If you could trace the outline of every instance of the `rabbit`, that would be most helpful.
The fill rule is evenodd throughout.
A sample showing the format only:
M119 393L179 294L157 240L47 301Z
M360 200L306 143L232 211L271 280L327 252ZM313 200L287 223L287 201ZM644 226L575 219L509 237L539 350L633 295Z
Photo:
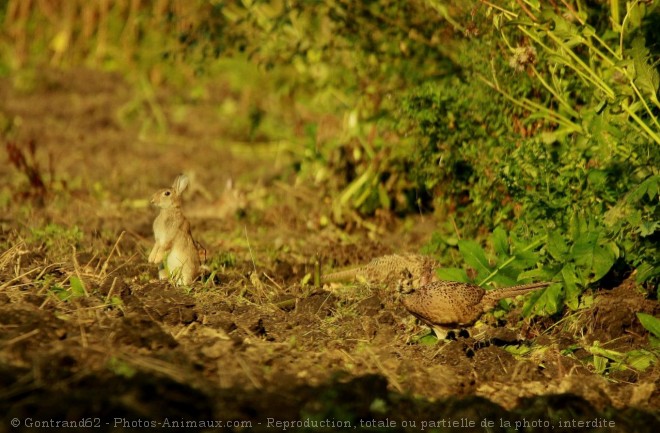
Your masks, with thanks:
M161 209L153 224L155 244L149 256L148 262L162 264L164 258L167 253L166 268L159 268L159 279L171 278L176 285L189 285L198 277L200 270L200 262L198 250L191 234L190 224L183 214L181 208L181 195L188 185L189 181L187 176L182 174L176 178L171 188L161 189L152 195L151 203Z

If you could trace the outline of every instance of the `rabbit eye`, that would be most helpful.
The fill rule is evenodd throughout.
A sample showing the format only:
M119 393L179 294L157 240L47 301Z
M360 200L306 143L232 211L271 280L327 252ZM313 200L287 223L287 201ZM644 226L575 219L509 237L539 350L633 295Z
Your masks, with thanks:
M171 194L171 192L169 191L165 191L164 194L166 196L170 196Z

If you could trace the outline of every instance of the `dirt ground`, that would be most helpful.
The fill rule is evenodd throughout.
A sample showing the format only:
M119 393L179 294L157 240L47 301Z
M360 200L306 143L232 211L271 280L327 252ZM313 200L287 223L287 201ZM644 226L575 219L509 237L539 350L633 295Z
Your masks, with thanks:
M328 431L361 428L371 431L459 431L463 432L562 431L656 432L660 426L659 368L657 363L641 371L628 368L596 373L589 348L596 346L620 353L648 347L648 332L639 324L635 312L659 315L657 301L646 299L630 279L615 288L595 291L593 305L561 317L521 320L519 307L500 318L484 316L485 340L462 333L456 340L439 343L418 338L426 332L400 305L392 288L354 284L317 288L303 282L319 260L324 271L358 264L392 252L418 252L434 230L434 215L378 219L379 232L327 224L331 203L316 186L295 184L288 151L277 143L247 143L225 134L230 119L218 120L218 103L233 96L220 85L200 101L160 96L140 108L160 107L169 129L158 133L153 122L130 119L135 95L118 76L85 70L40 72L29 91L16 90L9 79L0 82L0 121L15 125L3 141L0 175L0 431L43 431L42 427L73 426L56 422L82 422L109 431L182 427L192 431ZM206 249L208 280L187 290L157 280L157 269L147 262L156 211L148 206L148 197L183 171L193 178L185 205L195 236ZM33 142L39 170L17 169L6 144L15 145L32 168L29 147ZM44 186L40 186L33 172L43 173Z

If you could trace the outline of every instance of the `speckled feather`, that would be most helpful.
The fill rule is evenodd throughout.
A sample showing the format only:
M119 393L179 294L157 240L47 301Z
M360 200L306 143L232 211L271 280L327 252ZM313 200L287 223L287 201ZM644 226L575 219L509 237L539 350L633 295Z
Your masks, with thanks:
M429 257L415 254L405 254L403 255L393 254L376 258L367 264L356 268L331 273L322 277L320 282L325 283L358 280L362 279L368 282L369 284L394 283L398 281L403 273L409 272L412 277L414 287L426 284L435 280L435 270L438 265L436 261Z
M476 321L483 313L493 308L500 299L513 297L546 287L552 283L545 282L534 283L487 291L477 285L465 283L448 281L436 281L411 291L407 294L402 294L402 303L411 314L430 324L443 326L464 325L469 325Z

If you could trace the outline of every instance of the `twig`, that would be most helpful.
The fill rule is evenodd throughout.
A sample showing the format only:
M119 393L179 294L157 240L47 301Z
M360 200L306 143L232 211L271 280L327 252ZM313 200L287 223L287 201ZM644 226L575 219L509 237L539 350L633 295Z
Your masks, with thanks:
M248 237L246 225L244 225L244 229L245 235L249 250L253 266L255 274L256 274L257 271L255 262L249 239Z
M537 19L525 5L521 0L516 0L516 1L521 8L525 13L527 15L531 18L532 21L537 22Z
M273 304L274 306L279 308L283 310L285 310L290 307L295 306L296 302L297 302L297 298L290 298L292 299L287 299Z
M173 337L177 340L182 336L188 333L191 328L195 325L196 325L196 322L192 322L187 326L184 327Z
M52 268L60 266L64 264L64 262L56 262L58 263L53 263L44 267L40 273L35 279L37 280L41 279L46 272Z
M454 218L451 216L450 215L450 220L455 231L457 236L458 240L461 240L461 237L460 232L458 228Z
M13 283L36 271L40 269L39 268L35 268L20 275L8 281L1 285L0 286L0 290L4 289L9 286Z
M122 264L109 273L108 275L110 275L114 273L120 269L124 267L134 259L139 253L137 252L130 257Z
M514 254L494 270L483 280L477 285L482 286L488 282L496 275L502 270L516 259L516 255ZM544 235L521 250L521 252L526 252L534 249L541 245L547 239L547 235Z
M317 316L321 309L325 304L328 300L332 293L328 293L328 295L321 304L317 310L315 314Z
M80 267L76 255L76 250L75 246L72 246L72 261L74 265L75 272L77 277L80 281L82 287L86 297L89 297L89 293L88 293L83 280L81 276Z
M106 259L101 269L101 275L105 275L109 262L113 254L117 248L119 243L122 239L126 232L127 231L122 231L118 238L117 239L110 253Z
M399 393L403 393L403 389L401 385L397 379L390 371L386 369L380 361L377 355L368 347L366 347L366 352L370 354L375 364L378 369L389 381Z
M237 354L234 355L234 356L240 366L243 370L245 374L252 383L257 389L261 389L262 387L261 383L258 380L252 373L248 366L242 358Z
M267 274L264 271L263 275L270 281L281 291L283 290L281 286L276 282Z
M78 323L80 331L82 347L87 349L88 345L88 339L85 330L83 326L83 322L81 319L81 313L80 309L76 310L77 313ZM84 288L84 283L83 286Z
M113 292L117 281L117 277L114 277L111 287L109 290L105 300L106 305L109 301Z
M14 344L18 342L29 338L39 333L41 329L35 329L33 330L28 332L12 339L4 342L2 344L3 348Z
M314 286L316 287L320 287L321 285L321 261L318 252L315 256L314 267Z

